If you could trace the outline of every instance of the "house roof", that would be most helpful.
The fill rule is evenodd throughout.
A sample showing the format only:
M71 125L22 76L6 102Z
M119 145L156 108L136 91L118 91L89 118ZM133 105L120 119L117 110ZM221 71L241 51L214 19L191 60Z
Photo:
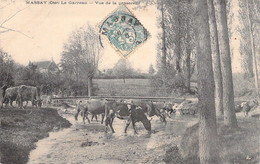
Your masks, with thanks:
M51 61L43 61L37 62L33 62L33 64L37 65L38 68L45 69L49 69L47 68L53 64L56 66L57 66L55 62L50 60Z
M31 62L36 65L37 65L38 69L39 68L47 69L51 63L53 61L41 61L39 62Z

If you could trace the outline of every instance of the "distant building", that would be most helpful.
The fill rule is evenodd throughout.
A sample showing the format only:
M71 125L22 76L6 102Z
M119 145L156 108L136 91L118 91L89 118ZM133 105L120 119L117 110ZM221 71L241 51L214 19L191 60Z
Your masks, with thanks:
M34 65L37 65L37 70L39 70L39 72L44 73L58 74L60 71L58 65L52 60L48 61L43 61L37 62L33 62Z

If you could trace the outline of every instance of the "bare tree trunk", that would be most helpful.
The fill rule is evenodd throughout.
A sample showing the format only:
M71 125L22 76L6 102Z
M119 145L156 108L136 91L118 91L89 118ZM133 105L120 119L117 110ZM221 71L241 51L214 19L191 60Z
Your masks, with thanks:
M248 3L249 0L247 0L247 15L249 23L250 37L251 46L253 61L254 69L254 73L255 87L257 96L259 96L259 92L258 79L258 72L256 59L255 50L254 40L253 33L252 25L249 9L249 3L248 5L249 1Z
M165 39L166 41L165 34L165 29L164 14L164 5L163 1L165 0L161 0L161 13L162 19L161 17L162 21L162 57L161 61L163 73L164 72L166 71L166 43Z
M92 77L88 77L88 95L89 97L92 96Z
M190 85L191 73L191 50L192 52L191 48L192 50L191 46L192 48L191 41L191 30L193 30L191 26L190 20L187 21L187 27L188 25L187 30L187 43L189 43L185 46L187 46L186 49L186 54L187 52L185 59L186 71L185 85L186 87L188 92L191 93Z
M226 1L224 0L214 0L215 11L217 23L218 34L220 53L221 68L223 83L223 100L224 120L224 124L231 127L237 127L237 121L235 113L234 97L233 84L232 73L231 64L230 47L229 42L227 22L226 7Z
M187 90L187 92L191 93L189 92L191 92L190 87L190 81L191 75L190 66L191 68L190 62L190 52L188 52L189 54L187 54L185 61L186 66L185 81L185 86Z
M180 0L178 0L177 3L177 16L178 28L177 39L178 37L176 48L177 49L176 54L176 70L177 72L181 72L180 64L181 54L181 28L180 30L181 26L180 13Z
M212 63L210 43L210 35L209 24L208 19L209 21L208 12L207 1L203 0L197 0L197 18L196 22L197 32L196 30L198 45L197 63L198 75L198 97L200 110L199 135L199 148L200 164L219 164L218 142L217 137L216 114L215 108L214 89L214 80L212 67Z
M215 86L215 104L216 112L217 116L222 116L223 114L223 97L222 78L221 68L220 59L219 45L218 41L217 28L216 22L215 11L213 3L213 0L207 0L208 4L209 22L210 29L211 47L212 60L214 76Z

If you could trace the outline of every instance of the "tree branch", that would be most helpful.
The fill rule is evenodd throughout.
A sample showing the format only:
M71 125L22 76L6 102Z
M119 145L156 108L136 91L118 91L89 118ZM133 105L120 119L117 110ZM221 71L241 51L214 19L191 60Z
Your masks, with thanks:
M5 31L0 31L0 33L4 33L10 31L16 32L21 34L31 39L33 39L33 37L31 37L20 31L9 28L2 26L0 26L0 28L5 29Z
M0 26L3 26L6 22L10 20L14 17L19 13L29 7L29 6L25 8L19 10L8 18L2 22Z

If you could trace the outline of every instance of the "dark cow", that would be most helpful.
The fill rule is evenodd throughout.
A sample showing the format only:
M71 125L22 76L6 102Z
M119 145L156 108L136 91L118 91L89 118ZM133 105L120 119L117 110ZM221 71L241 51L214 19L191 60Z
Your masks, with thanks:
M90 114L95 115L102 114L102 117L101 124L103 124L104 117L105 111L105 106L107 101L105 100L91 99L93 100L81 100L77 102L77 113L75 115L75 119L76 121L79 113L80 111L82 114L84 125L85 123L85 119L86 117L89 123L90 123L90 121L87 116L88 116L88 113L92 113Z
M6 107L9 102L10 104L10 106L13 107L13 101L16 101L18 94L18 88L20 87L16 86L18 87L13 87L7 88L5 93L4 102L6 105Z
M33 107L36 106L37 108L41 108L42 100L40 98L40 93L39 88L31 86L22 85L20 86L19 86L18 90L17 101L20 103L18 103L20 107L20 108L24 108L23 106L23 102L26 101L27 101L26 105L27 107L28 101L31 101Z
M151 124L149 120L147 118L143 109L140 107L133 104L129 104L120 102L108 102L106 105L106 118L105 122L106 126L106 133L109 125L113 133L115 132L112 125L113 123L114 118L116 117L120 119L127 119L127 123L125 129L125 134L127 131L127 129L130 124L131 123L132 123L135 134L137 134L136 128L135 127L135 123L138 122L142 122L142 123L147 131L150 132L151 132Z
M162 107L164 107L164 103L161 104L150 101L145 101L135 100L131 100L131 104L132 103L137 106L140 106L143 110L149 117L155 116L159 117L161 121L165 124L167 123L166 120L165 116L160 112L161 107L162 106ZM160 105L161 105L160 107L159 105Z
M7 86L4 86L0 88L0 109L2 109L4 101L5 92L7 88Z

